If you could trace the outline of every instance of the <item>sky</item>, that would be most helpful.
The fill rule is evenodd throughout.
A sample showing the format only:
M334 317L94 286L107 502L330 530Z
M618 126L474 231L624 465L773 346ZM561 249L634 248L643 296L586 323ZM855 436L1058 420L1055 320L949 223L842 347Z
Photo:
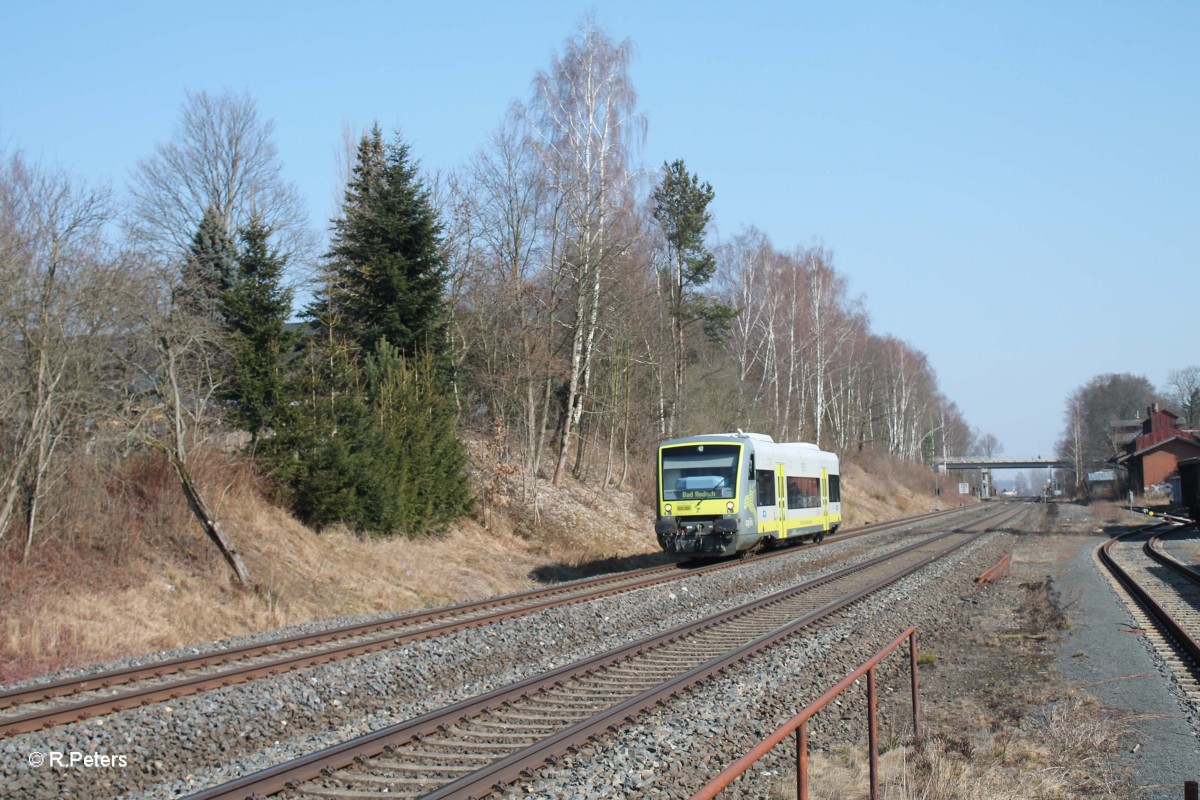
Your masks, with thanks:
M123 192L136 165L172 138L187 92L250 92L262 117L272 120L285 174L307 200L314 225L324 231L342 193L337 164L345 130L360 131L374 123L401 134L425 170L453 170L482 148L512 102L531 98L531 83L590 13L611 38L634 45L630 76L649 129L635 160L651 170L678 158L714 188L714 238L728 239L754 225L782 251L821 243L871 315L874 332L899 337L927 355L943 391L976 430L998 437L1008 457L1050 455L1061 434L1066 397L1098 374L1132 372L1164 388L1169 371L1200 363L1200 1L768 2L514 0L418 2L87 2L0 0L5 42L0 51L0 148Z

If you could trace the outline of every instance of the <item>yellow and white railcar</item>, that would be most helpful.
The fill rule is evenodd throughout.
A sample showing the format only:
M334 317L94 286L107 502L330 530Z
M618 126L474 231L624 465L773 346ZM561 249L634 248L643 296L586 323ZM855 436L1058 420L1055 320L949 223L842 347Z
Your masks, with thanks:
M836 531L842 521L838 456L809 443L775 443L769 435L739 432L677 438L660 443L658 453L658 517L655 528L660 545L668 553L695 556L721 557L752 549L795 541L819 540Z

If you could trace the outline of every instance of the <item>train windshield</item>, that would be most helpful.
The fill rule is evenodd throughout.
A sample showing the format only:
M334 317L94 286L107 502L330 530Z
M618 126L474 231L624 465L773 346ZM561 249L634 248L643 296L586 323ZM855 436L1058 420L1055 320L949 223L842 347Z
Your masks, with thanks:
M741 445L707 444L695 444L665 447L661 449L661 483L663 500L692 500L736 497L737 468Z

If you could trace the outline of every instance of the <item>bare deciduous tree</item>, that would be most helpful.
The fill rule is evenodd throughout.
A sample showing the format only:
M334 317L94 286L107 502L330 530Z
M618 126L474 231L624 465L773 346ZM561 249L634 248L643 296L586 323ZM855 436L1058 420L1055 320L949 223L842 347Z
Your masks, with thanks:
M124 376L121 417L131 440L162 452L178 476L181 488L189 507L208 537L212 540L242 585L249 585L249 573L192 476L190 468L192 453L209 439L219 417L219 396L222 378L216 363L224 335L218 322L207 316L188 313L173 302L170 266L153 264L141 265L147 279L138 288L137 316L128 324L122 365Z
M993 458L1002 453L1004 449L1002 443L993 434L987 433L977 436L973 448L974 454L989 459Z
M572 439L581 419L591 380L598 325L611 266L622 245L613 239L614 217L622 211L623 189L630 177L630 148L644 133L644 121L635 111L637 99L627 72L633 46L627 41L617 45L592 22L585 23L579 34L566 42L563 54L554 58L550 70L539 72L534 79L535 93L529 117L551 190L562 198L558 221L565 246L560 250L555 268L562 271L571 297L567 315L560 321L570 332L569 374L554 483L560 484Z
M189 473L189 459L195 447L209 435L219 414L216 399L223 379L221 330L209 319L190 313L173 300L180 266L186 260L205 215L216 216L230 241L253 220L270 229L290 263L303 262L311 254L312 242L303 205L295 188L284 180L278 152L272 140L273 122L261 120L250 94L227 92L214 96L204 91L187 95L173 141L158 146L155 155L140 162L132 179L133 208L129 229L132 241L157 264L159 301L148 306L140 330L147 338L131 365L145 373L141 379L149 388L131 409L128 421L143 442L164 452L178 474L184 494L197 519L222 552L240 582L247 583L246 571Z
M510 430L516 434L522 470L523 500L537 513L536 478L543 458L546 424L550 416L555 382L563 378L556 361L558 341L553 323L561 298L561 273L554 269L559 240L555 217L561 198L549 191L522 117L516 109L461 174L447 179L448 198L443 204L453 304L459 309L452 327L460 368L469 370L476 378L472 382L506 440Z
M861 330L858 320L858 307L846 299L846 280L833 269L831 255L822 248L812 248L805 255L805 265L808 281L808 328L812 355L813 385L813 442L823 446L822 434L824 422L830 415L830 410L835 398L832 388L836 373L845 367L844 357L847 343Z
M248 93L225 92L216 96L203 91L187 94L173 140L157 146L155 155L139 162L133 174L130 191L133 199L131 233L136 241L164 261L176 261L186 254L207 210L212 209L225 226L225 233L230 239L255 216L275 233L281 251L301 261L310 254L313 242L302 200L294 186L284 180L278 152L272 140L273 122L260 120L255 102Z
M1167 380L1167 398L1173 405L1171 410L1183 416L1185 426L1191 428L1200 427L1200 366L1191 366L1185 368L1169 370Z
M22 515L27 556L41 521L43 505L71 439L77 447L86 436L87 419L111 393L103 383L111 345L120 331L113 318L121 306L113 299L123 280L118 261L108 253L103 241L103 227L111 216L109 191L86 188L60 172L29 166L18 153L0 165L0 443L5 457L0 460L0 538L9 532L17 515Z

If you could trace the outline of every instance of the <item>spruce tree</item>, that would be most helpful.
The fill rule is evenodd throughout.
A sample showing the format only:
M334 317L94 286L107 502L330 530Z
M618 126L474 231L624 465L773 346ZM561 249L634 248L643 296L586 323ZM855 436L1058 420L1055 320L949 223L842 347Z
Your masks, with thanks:
M440 228L428 193L402 140L385 146L378 126L361 140L339 220L335 221L325 285L307 311L317 325L304 366L303 414L290 414L279 435L264 444L279 482L299 517L318 528L336 521L369 533L413 535L435 531L470 509L471 499L465 472L465 452L456 435L456 409L446 384L449 374L445 332L445 265L440 254Z
M446 351L444 332L446 310L443 295L447 271L440 250L441 230L427 190L419 176L408 145L398 138L385 147L378 125L360 141L356 165L345 195L342 217L334 222L333 245L329 254L333 287L331 301L332 313L343 321L344 330L363 354L373 353L378 342L385 339L408 358L428 349L441 362Z
M406 358L383 339L365 364L368 393L394 479L392 500L399 526L409 535L436 531L455 518L470 511L472 500L465 476L466 454L457 437L456 410L451 395L442 390L432 355L427 352L411 358Z
M208 207L195 236L189 253L182 267L182 286L176 302L186 311L224 324L223 297L232 287L237 278L238 271L236 246L226 232L225 222L214 208Z
M292 303L293 292L282 284L287 258L268 246L270 231L256 218L240 233L241 247L237 257L238 275L223 296L223 312L226 324L232 335L230 373L224 395L231 405L230 415L235 424L249 432L255 443L263 430L273 425L281 410L291 400L285 363L298 339L298 334L287 330Z
M395 476L391 460L387 458L371 410L359 393L342 393L333 397L330 403L318 405L314 415L295 415L281 437L267 441L277 479L288 494L292 510L301 520L319 530L337 522L355 531L386 535L396 532L400 524L393 503Z

